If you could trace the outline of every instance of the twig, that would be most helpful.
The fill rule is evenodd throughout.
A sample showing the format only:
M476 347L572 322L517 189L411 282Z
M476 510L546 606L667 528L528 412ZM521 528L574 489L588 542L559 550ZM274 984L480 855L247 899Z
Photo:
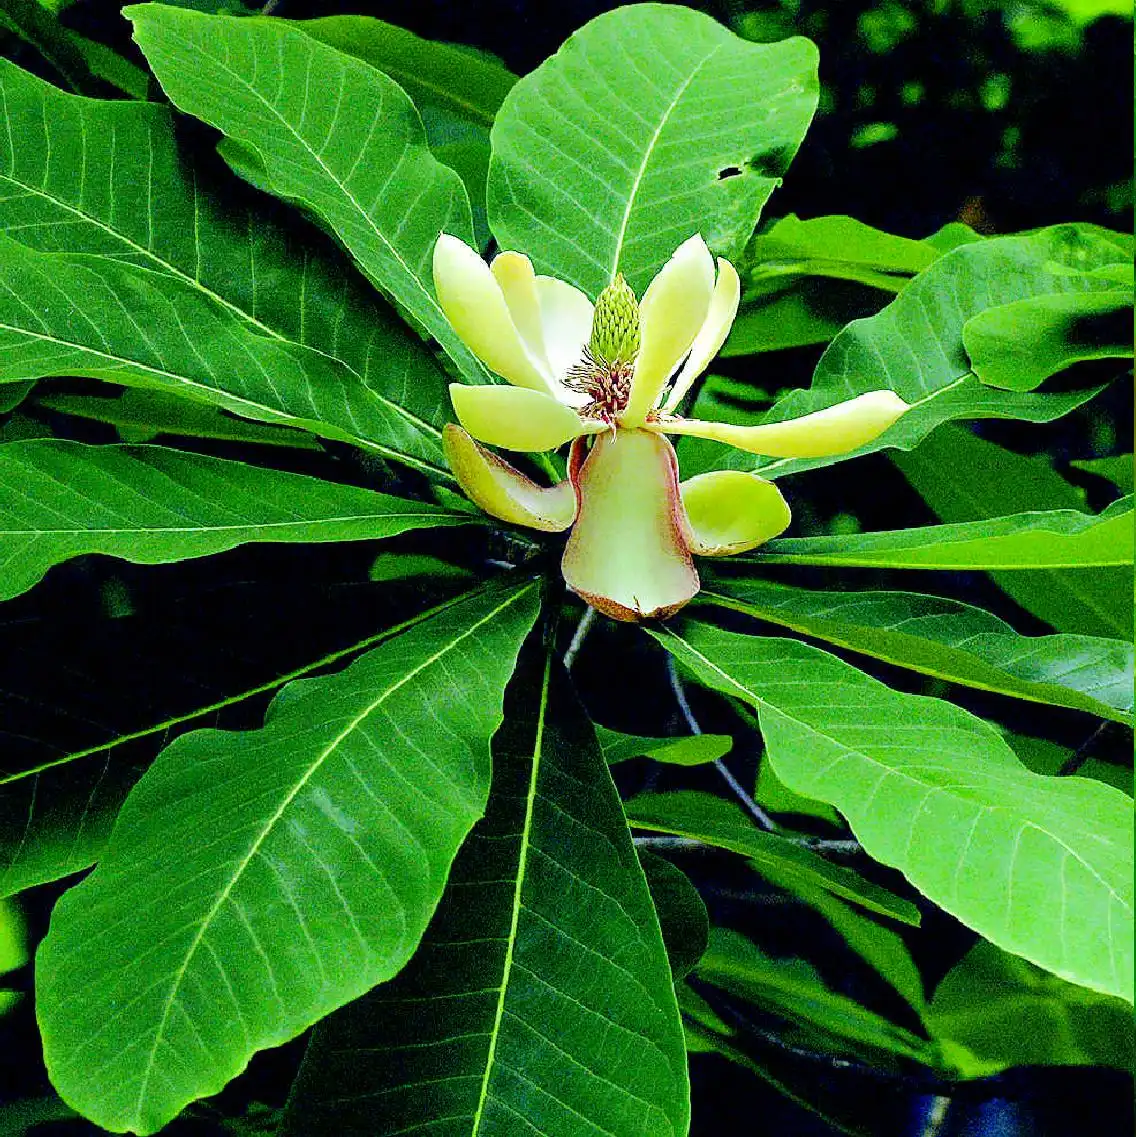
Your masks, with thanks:
M659 836L633 836L633 842L636 847L678 850L704 850L712 847L697 839L670 835L663 835Z
M714 767L761 829L771 833L779 828L774 820L752 797L730 771L721 758L714 760ZM680 710L691 732L700 736L703 732L689 705L673 656L667 655L667 669L671 687Z
M597 615L597 610L589 605L585 610L578 623L569 645L564 654L563 659L564 669L570 671L581 648L587 636L594 625Z
M1093 745L1101 738L1112 725L1110 721L1104 719L1067 760L1061 766L1057 771L1057 776L1071 776L1089 759Z

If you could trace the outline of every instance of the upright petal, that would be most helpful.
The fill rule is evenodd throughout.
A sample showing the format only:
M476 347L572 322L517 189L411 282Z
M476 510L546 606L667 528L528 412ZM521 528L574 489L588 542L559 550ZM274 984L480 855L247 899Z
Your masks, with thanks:
M576 521L565 549L562 566L566 584L594 607L615 619L632 620L671 615L696 594L700 583L685 541L675 455L668 441L655 434L623 429L599 436L585 458L582 440L574 444L570 471L579 503Z
M518 252L503 252L494 257L489 269L500 287L513 322L530 356L543 373L551 377L546 354L539 300L534 270L528 257Z
M782 422L747 427L715 422L670 418L648 424L648 429L667 433L707 438L728 444L744 451L773 457L802 458L828 457L852 451L873 440L894 424L910 406L890 389L867 393L808 415Z
M630 428L640 427L655 405L667 381L689 351L707 317L714 288L714 269L713 258L700 235L695 235L680 246L648 286L639 307L641 343L627 406L621 417L621 423Z
M465 430L482 442L521 452L552 450L584 433L604 429L601 423L585 424L576 412L551 396L542 392L498 385L470 386L456 383L450 385L450 393L455 412Z
M737 314L741 290L739 277L732 264L723 258L717 258L718 274L707 316L692 345L690 354L677 377L663 408L665 413L673 413L695 380L702 374L721 348L727 337Z
M559 532L571 525L576 511L575 493L568 479L552 487L542 487L496 455L480 446L460 427L449 423L443 430L444 453L454 474L467 496L484 511L504 521L547 532Z
M458 239L443 233L434 247L433 270L435 289L440 306L459 337L488 368L515 385L546 392L551 388L548 379L527 349L515 324L498 281L477 252Z
M729 470L721 470L698 475L683 482L679 488L688 523L688 543L693 553L705 556L729 556L754 548L784 531L791 521L790 509L777 486L753 473Z
M570 284L548 276L537 276L536 281L545 348L554 382L562 381L569 369L580 362L591 333L594 306L584 293ZM558 396L574 403L586 402L586 395L562 389L555 392Z

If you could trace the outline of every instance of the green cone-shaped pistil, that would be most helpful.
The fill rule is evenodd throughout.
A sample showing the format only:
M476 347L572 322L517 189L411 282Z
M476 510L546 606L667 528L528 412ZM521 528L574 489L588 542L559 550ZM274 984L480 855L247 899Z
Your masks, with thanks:
M593 360L609 365L628 364L634 360L640 348L640 326L638 305L634 293L620 273L615 280L602 291L596 301L589 350Z

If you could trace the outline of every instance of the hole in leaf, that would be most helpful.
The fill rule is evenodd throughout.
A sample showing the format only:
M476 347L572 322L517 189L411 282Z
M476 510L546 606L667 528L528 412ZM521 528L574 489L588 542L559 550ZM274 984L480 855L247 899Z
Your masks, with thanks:
M724 180L733 177L740 176L742 172L741 168L737 166L727 166L720 170L717 176L719 180Z

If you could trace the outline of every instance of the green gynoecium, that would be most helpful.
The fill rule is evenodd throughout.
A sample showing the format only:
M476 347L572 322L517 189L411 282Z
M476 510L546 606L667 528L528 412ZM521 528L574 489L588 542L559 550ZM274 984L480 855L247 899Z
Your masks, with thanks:
M510 385L449 386L458 425L447 425L443 441L451 468L469 498L496 518L547 532L570 531L561 564L566 584L596 609L622 621L670 616L700 589L693 556L727 556L755 548L787 528L791 513L778 487L754 473L732 470L711 471L680 482L675 452L666 435L688 435L712 439L754 454L801 458L830 456L856 449L889 428L909 406L891 390L873 391L797 419L748 427L684 418L675 414L681 401L723 346L741 299L739 275L727 260L714 258L699 234L682 243L638 299L620 275L593 301L565 281L536 274L527 255L502 251L490 264L458 238L442 234L434 247L433 270L437 299L456 333L480 360ZM539 485L481 443L517 452L547 451L571 442L567 479L553 487Z

